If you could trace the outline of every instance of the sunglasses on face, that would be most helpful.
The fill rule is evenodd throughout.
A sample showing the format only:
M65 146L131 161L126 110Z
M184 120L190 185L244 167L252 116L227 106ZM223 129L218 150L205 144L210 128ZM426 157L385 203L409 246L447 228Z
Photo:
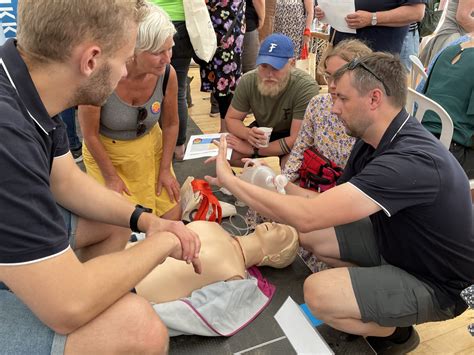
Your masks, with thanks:
M357 59L353 59L347 66L347 70L351 71L357 68L357 67L361 67L368 72L373 76L379 81L381 82L385 90L387 96L390 96L390 91L383 80L372 70L363 62Z
M144 122L146 119L148 114L147 109L143 107L138 107L137 118L136 133L137 137L138 137L142 135L146 132L146 126L144 123Z

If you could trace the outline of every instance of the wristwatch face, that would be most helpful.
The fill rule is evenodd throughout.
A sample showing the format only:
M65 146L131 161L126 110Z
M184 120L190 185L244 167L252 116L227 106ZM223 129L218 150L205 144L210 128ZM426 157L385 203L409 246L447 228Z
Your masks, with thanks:
M373 13L372 16L371 25L374 26L377 24L377 18L376 13Z

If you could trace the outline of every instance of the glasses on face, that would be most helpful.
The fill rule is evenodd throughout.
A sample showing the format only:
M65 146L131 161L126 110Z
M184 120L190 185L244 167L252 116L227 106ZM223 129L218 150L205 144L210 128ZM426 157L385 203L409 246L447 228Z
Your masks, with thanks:
M146 126L144 123L145 119L146 121L147 115L148 113L146 108L142 107L140 107L138 108L137 117L136 133L137 137L138 137L142 135L146 132Z
M347 70L351 71L355 69L360 66L361 67L368 72L373 76L379 81L381 82L385 90L387 96L390 96L390 91L383 80L372 70L363 62L357 59L353 59L347 66Z

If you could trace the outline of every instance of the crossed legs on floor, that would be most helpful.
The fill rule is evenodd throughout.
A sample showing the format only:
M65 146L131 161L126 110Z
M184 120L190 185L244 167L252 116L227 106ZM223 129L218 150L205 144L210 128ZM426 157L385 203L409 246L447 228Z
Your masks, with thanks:
M313 274L306 279L304 285L304 295L305 301L313 314L335 329L354 334L365 336L388 336L394 332L395 327L383 327L374 322L363 322L352 284L348 268L355 265L341 260L339 246L334 228L330 228L322 230L300 234L300 244L306 249L312 252L316 257L334 268Z
M167 353L169 339L166 326L162 322L148 301L137 295L130 293L125 295L94 319L80 328L68 335L66 342L65 353L98 353L102 352L115 353L121 352L128 353L148 353L163 354ZM82 263L97 256L115 252L124 249L126 244L130 237L130 229L90 221L79 217L75 237L75 250Z

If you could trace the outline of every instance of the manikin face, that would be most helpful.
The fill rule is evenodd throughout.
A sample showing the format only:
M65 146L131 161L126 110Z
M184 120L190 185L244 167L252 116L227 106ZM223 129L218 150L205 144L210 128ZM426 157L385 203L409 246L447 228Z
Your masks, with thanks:
M334 93L335 97L331 112L337 115L342 122L348 135L355 137L362 138L367 129L371 123L369 115L370 113L370 109L369 105L371 101L370 92L365 95L360 95L358 91L352 86L352 72L346 72L339 80L336 84Z
M264 257L259 266L266 265L278 268L282 268L291 264L295 259L299 245L298 232L294 228L287 225L275 223L264 223L257 226L255 230L255 237L259 240Z
M347 63L345 60L338 56L331 56L326 60L325 67L326 65L325 71L325 75L328 85L328 91L331 95L334 102L335 96L335 89L336 87L334 83L333 84L332 76L337 70Z
M113 54L103 58L101 62L86 82L77 89L74 99L75 104L79 104L100 106L104 104L107 99L115 89L119 80L127 75L126 63L133 55L137 30L132 28L128 33L123 46Z
M171 60L172 52L172 48L174 45L173 37L170 36L159 50L155 52L148 52L148 51L139 53L136 57L136 63L138 70L146 73L150 73L159 76L165 74L166 65L170 64Z
M260 64L257 68L257 87L259 91L262 95L272 97L276 96L282 92L286 87L288 83L292 66L290 60L282 69L278 70L272 66L268 64Z

